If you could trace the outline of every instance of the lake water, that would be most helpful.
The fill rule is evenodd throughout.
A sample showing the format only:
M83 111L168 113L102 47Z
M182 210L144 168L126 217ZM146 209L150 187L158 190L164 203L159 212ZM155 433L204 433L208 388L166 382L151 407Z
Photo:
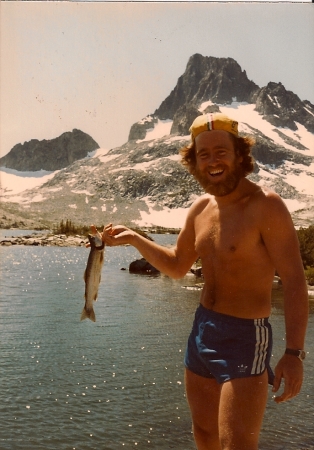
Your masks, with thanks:
M87 320L80 322L84 289L83 275L89 251L83 247L71 248L14 246L0 247L1 269L1 312L0 317L1 339L0 404L0 448L11 450L25 449L40 450L73 450L164 449L195 450L189 412L185 397L183 360L186 342L192 324L194 312L198 304L200 292L185 288L195 282L193 275L175 281L165 276L152 277L132 275L120 268L127 268L130 262L140 256L132 247L107 248L98 301L95 305L96 324ZM293 401L276 406L269 389L269 398L260 441L260 450L305 450L314 449L314 365L313 361L314 337L314 306L312 300L307 345L307 358L305 362L305 381L301 394ZM274 291L271 321L275 338L273 365L284 349L284 320L281 296ZM153 236L158 242L167 244L175 241L176 235ZM2 235L12 236L12 231L2 231Z

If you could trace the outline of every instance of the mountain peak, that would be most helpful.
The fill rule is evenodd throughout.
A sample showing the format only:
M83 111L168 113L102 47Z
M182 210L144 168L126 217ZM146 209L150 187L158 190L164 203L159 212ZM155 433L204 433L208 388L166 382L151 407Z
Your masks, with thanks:
M20 171L38 171L42 170L53 171L61 169L66 167L77 160L86 157L91 152L99 148L99 146L89 135L78 129L74 129L70 132L64 132L59 137L49 140L44 139L40 141L35 139L22 143L16 144L9 153L0 159L0 166L2 166Z
M229 104L234 101L251 103L259 88L254 82L249 80L245 72L233 58L226 58L206 57L199 54L194 54L188 61L184 74L179 77L177 84L170 94L161 104L154 114L163 119L172 119L177 110L185 104L191 104L197 108L202 102L211 100L215 103L225 104Z
M294 131L298 130L297 123L302 124L309 131L313 133L314 131L314 106L309 102L304 102L294 93L286 90L282 83L269 82L266 87L260 89L256 97L256 111L263 115L263 118L275 126L283 127L287 127Z

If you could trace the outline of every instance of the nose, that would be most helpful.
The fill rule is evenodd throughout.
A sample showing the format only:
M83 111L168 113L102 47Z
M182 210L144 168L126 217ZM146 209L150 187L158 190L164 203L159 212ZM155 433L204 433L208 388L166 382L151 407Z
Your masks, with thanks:
M214 152L210 154L209 153L208 160L208 165L214 166L220 163L220 159L219 155L218 155Z

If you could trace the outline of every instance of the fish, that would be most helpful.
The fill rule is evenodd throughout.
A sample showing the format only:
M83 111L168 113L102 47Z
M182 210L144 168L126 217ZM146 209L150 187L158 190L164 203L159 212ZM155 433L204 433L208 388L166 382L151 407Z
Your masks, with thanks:
M101 273L102 267L104 263L104 252L105 244L102 240L99 234L89 234L88 237L91 250L90 251L88 259L86 268L84 273L85 289L85 304L83 310L81 314L81 321L88 318L94 322L96 321L95 312L93 307L94 305L94 301L96 301L98 296L98 290L101 279Z

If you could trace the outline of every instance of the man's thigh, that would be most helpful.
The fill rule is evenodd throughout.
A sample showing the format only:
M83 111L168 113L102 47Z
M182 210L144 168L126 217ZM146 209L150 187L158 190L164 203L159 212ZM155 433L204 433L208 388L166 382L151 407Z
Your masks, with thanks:
M191 412L193 424L196 425L208 433L218 434L218 419L221 385L213 378L208 378L202 377L186 369L185 374L185 382L187 399Z
M262 375L253 377L234 379L223 384L221 391L219 413L219 432L222 448L227 448L242 449L246 448L253 450L258 448L258 440L268 395L268 375L266 370Z

